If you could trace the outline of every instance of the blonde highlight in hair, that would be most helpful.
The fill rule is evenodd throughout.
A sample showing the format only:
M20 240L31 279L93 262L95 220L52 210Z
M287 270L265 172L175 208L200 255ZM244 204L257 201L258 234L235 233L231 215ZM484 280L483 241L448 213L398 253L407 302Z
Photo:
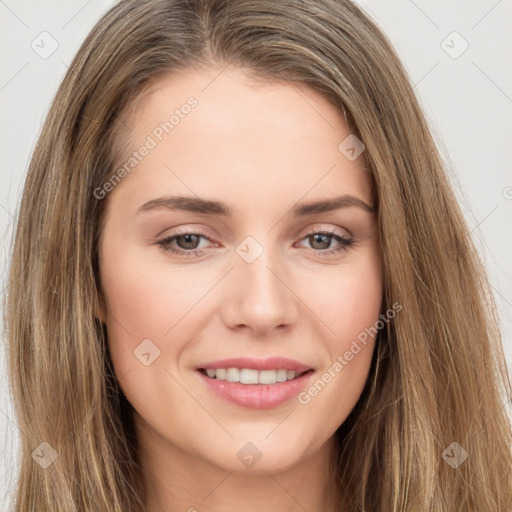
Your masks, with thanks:
M323 94L342 113L350 130L364 142L366 164L372 176L378 217L384 285L384 311L397 302L404 308L380 333L368 381L358 403L336 434L337 446L331 466L339 484L339 510L354 512L512 511L512 431L504 406L512 397L492 294L465 222L446 177L444 165L403 66L385 35L361 9L347 0L239 0L235 1L179 0L121 0L100 19L81 46L54 98L31 159L21 202L8 281L5 319L11 389L21 434L21 458L14 505L15 512L123 512L144 510L145 497L129 404L119 388L112 369L104 325L96 316L102 300L98 269L98 245L106 203L92 194L115 170L126 135L121 117L155 81L186 69L239 67L255 78L304 84ZM454 441L470 453L466 461L455 470L440 455ZM58 452L57 460L44 470L30 456L43 441Z

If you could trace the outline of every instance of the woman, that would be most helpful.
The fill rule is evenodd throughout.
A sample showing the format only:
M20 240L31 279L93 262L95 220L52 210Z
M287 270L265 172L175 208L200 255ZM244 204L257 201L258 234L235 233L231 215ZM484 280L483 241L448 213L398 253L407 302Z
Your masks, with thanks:
M351 511L504 511L512 509L511 430L503 405L512 397L488 283L408 78L388 40L365 14L350 1L127 1L118 3L97 23L77 54L55 98L33 156L23 194L10 274L6 313L12 390L22 435L22 456L15 511L306 510Z

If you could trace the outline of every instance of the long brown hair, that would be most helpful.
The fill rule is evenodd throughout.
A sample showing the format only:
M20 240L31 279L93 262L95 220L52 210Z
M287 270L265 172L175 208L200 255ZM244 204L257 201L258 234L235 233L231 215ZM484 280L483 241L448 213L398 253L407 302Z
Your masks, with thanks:
M384 309L397 302L403 309L380 333L368 381L359 402L336 433L337 449L333 466L346 509L354 512L449 511L512 511L512 430L504 406L512 397L492 295L467 227L446 177L446 169L405 71L388 39L366 14L349 0L237 0L233 2L200 0L122 0L98 21L80 48L55 96L30 162L19 213L8 282L5 319L11 390L21 432L21 457L14 508L15 512L142 511L145 503L130 408L113 375L104 325L95 317L102 292L98 276L98 245L105 203L93 194L116 170L123 145L121 115L155 80L188 68L237 66L258 78L306 84L324 95L343 115L352 133L365 143L365 157L375 190L384 281ZM468 455L461 464L448 464L454 453ZM47 462L37 465L37 455Z

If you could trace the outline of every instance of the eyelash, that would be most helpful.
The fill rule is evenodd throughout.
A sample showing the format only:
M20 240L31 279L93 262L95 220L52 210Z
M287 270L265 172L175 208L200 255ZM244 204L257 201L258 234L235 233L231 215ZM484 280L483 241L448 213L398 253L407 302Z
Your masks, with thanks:
M170 244L177 238L188 235L194 235L209 239L209 237L204 233L198 231L196 232L192 232L184 231L186 232L176 233L157 242L157 243L163 251L184 256L187 257L198 256L202 255L202 250L195 249L193 250L187 251L180 249L169 248ZM322 257L328 255L342 251L346 251L354 242L354 240L343 237L331 231L325 230L320 231L312 230L302 238L305 239L314 234L321 234L333 237L336 241L340 242L340 246L334 249L320 250L311 249Z

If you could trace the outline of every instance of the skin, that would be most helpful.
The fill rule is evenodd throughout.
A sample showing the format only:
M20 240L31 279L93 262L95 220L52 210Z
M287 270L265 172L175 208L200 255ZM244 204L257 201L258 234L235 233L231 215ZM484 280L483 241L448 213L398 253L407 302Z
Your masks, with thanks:
M368 344L306 405L295 397L270 410L248 409L213 395L195 370L201 362L248 355L257 358L280 356L295 359L316 369L310 382L314 383L366 328L375 324L381 311L382 283L376 216L355 205L297 219L287 214L295 204L350 194L372 206L370 175L364 168L364 154L350 162L337 148L349 133L342 116L325 98L309 88L280 82L256 84L240 69L228 68L222 72L190 70L161 80L126 116L132 151L140 147L153 130L192 95L199 103L106 197L107 205L100 243L100 268L103 302L99 317L106 323L112 360L121 388L133 407L149 511L256 511L327 510L324 500L332 489L327 470L334 443L334 433L355 406L367 380L375 339L369 337ZM167 195L183 195L225 202L235 210L233 218L160 208L137 214L143 203ZM157 242L181 230L194 233L198 229L209 238L173 240L171 247L185 251L202 250L201 256L185 256L165 252ZM235 250L250 235L264 248L262 254L249 264ZM133 354L143 339L150 339L161 353L148 367ZM236 455L249 440L263 455L253 467L246 467ZM308 232L332 231L355 242L345 249L335 237L315 240ZM337 247L341 251L326 255L321 253Z

